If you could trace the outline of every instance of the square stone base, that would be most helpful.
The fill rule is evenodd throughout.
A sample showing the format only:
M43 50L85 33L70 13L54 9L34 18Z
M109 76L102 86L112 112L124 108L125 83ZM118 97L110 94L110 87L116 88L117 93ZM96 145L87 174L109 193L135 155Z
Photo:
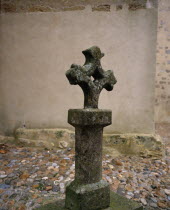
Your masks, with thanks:
M106 181L102 180L100 182L93 184L89 184L81 186L79 185L74 181L66 188L66 196L65 207L70 210L80 210L78 209L85 210L89 210L104 209L110 206L110 189L109 185Z
M143 206L141 206L143 205L135 201L128 199L127 198L120 195L116 193L112 192L111 193L111 198L110 207L104 210L144 210Z
M104 210L144 210L143 206L139 203L132 200L130 200L124 197L117 194L118 193L111 192L110 197L111 198L110 207L103 209ZM64 200L60 200L55 203L48 204L38 208L35 209L37 210L69 210L65 208L65 202ZM76 209L79 210L83 210L81 209ZM147 210L147 209L148 208L144 209ZM100 209L95 209L98 210Z

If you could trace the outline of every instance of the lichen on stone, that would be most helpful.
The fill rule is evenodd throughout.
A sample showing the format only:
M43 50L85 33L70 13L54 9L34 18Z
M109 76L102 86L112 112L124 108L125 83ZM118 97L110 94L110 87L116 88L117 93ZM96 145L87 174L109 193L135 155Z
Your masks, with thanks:
M86 58L85 62L86 63L82 66L76 64L72 64L70 69L66 72L66 75L71 85L78 85L82 88L84 95L84 108L98 108L98 104L99 96L103 88L104 88L108 91L112 90L117 81L113 73L114 72L110 70L104 71L101 65L100 59L105 55L101 51L99 47L95 46L92 47L83 51L82 52Z

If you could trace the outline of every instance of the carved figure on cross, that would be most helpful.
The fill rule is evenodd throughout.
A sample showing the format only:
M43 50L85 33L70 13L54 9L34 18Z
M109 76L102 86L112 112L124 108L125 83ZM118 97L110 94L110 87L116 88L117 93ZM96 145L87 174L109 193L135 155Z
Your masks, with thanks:
M72 64L70 69L66 72L66 75L71 85L78 85L82 88L84 95L84 108L98 108L98 104L99 96L103 88L104 88L108 91L112 90L114 85L117 81L114 75L112 70L110 70L104 71L101 65L100 59L104 56L104 53L101 53L100 47L94 46L90 48L83 51L81 52L84 54L85 58L85 64L82 66L76 64Z

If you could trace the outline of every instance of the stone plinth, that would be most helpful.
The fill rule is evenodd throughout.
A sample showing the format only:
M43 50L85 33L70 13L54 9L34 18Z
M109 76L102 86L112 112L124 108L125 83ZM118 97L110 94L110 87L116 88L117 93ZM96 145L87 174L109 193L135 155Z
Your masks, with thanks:
M66 208L73 210L81 209L84 210L91 210L101 208L105 208L109 207L110 203L110 191L108 183L102 180L102 142L103 128L106 126L111 124L111 110L89 109L71 109L68 113L68 123L75 127L75 179L66 189Z
M103 71L100 60L104 56L99 47L94 46L82 52L86 57L85 64L81 66L73 63L70 68L66 73L66 75L71 85L79 85L83 91L84 95L84 109L71 109L68 113L68 123L75 127L75 180L70 185L66 187L66 195L65 208L69 210L96 210L110 208L110 190L109 185L106 181L102 180L102 152L103 128L111 124L111 118L112 114L111 110L102 110L98 109L98 102L100 94L103 88L110 92L112 90L117 81L112 70ZM116 202L116 198L115 200L114 205Z
M142 210L144 209L141 204L134 201L126 198L117 194L118 193L111 192L111 199L110 206L111 207L107 208L101 210ZM36 209L37 210L67 210L64 206L64 200L59 200L59 201L42 206L41 207ZM97 201L100 202L100 200Z
M164 144L162 139L159 135L145 134L122 134L104 133L103 138L103 152L110 155L114 157L118 156L122 154L129 155L135 155L145 157L162 157L165 153L165 149ZM37 147L44 148L52 149L56 149L75 148L75 133L71 130L59 128L57 129L34 129L20 128L16 130L15 137L4 136L0 136L0 143L6 143L19 144L25 146Z
M109 185L106 181L102 180L98 182L92 184L80 185L75 179L66 189L66 198L65 205L66 209L73 210L89 210L104 209L110 206L110 189Z

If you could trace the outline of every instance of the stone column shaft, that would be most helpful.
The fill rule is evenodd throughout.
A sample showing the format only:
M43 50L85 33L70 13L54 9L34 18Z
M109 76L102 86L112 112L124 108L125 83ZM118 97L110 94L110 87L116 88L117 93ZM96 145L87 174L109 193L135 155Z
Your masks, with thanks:
M111 110L89 109L71 109L68 113L68 123L74 126L75 128L75 179L66 189L66 201L65 205L67 209L74 210L92 210L103 209L109 207L110 203L110 190L109 185L106 181L102 180L102 142L103 128L111 123Z
M83 127L76 127L75 130L75 180L79 181L82 184L88 184L98 182L102 179L102 138L103 128L100 126L87 126Z

